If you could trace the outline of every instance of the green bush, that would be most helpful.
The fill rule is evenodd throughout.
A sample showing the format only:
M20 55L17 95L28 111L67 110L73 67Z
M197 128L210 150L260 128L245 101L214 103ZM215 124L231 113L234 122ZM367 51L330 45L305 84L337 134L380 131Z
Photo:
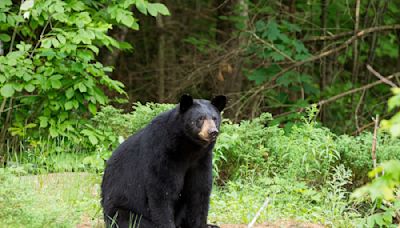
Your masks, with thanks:
M222 181L229 179L236 179L250 175L263 170L268 167L266 162L268 154L268 150L265 146L268 138L280 131L276 127L268 128L264 127L267 122L272 119L271 114L266 113L251 121L243 121L238 124L233 123L228 120L224 120L222 123L219 137L214 150L214 175Z
M1 48L5 53L0 56L0 113L8 111L8 115L0 115L0 131L11 133L8 135L3 134L0 138L0 155L5 154L3 146L5 141L18 142L21 138L25 140L32 138L37 139L46 135L53 137L62 136L76 140L80 139L79 127L84 124L88 118L96 113L99 106L107 104L109 100L104 91L106 88L116 93L125 94L122 83L109 77L112 67L105 66L97 60L101 48L128 50L133 47L128 43L118 41L107 33L115 27L138 30L139 25L132 11L133 7L137 8L141 13L155 17L159 14L169 15L169 11L163 4L144 1L126 1L90 0L84 1L70 0L24 1L20 4L10 0L1 0L0 7L0 34ZM10 136L16 136L13 141L9 140Z
M315 185L323 185L329 181L334 170L339 164L343 164L346 169L352 171L352 180L356 187L365 182L365 175L371 166L371 149L372 135L368 132L355 137L346 135L337 136L327 129L319 126L310 118L293 126L288 133L276 125L268 126L272 121L271 114L265 113L259 117L252 120L245 120L238 123L233 123L226 119L222 121L221 132L214 150L214 175L217 183L222 184L230 180L251 179L258 175L264 175L270 177L278 176L306 182ZM65 140L39 142L33 141L34 146L25 147L25 163L31 161L33 168L46 167L47 170L59 171L63 169L68 170L94 170L102 173L104 162L121 141L142 128L159 114L174 107L172 104L136 103L133 107L133 111L126 113L111 106L104 107L85 125L79 126L79 130L84 137L80 137L78 143ZM377 156L379 163L394 158L400 158L400 140L392 138L385 134L381 134L378 138ZM77 156L65 156L72 162L67 162L62 166L55 164L64 156L61 154L71 152ZM82 159L84 156L83 162L78 162L75 168L72 161Z
M353 176L354 181L358 181L357 186L364 183L368 180L367 175L369 171L373 167L372 156L371 154L373 137L371 133L367 132L356 137L345 135L339 136L336 141L337 149L339 151L341 158L341 162L347 167L352 170L354 177ZM377 156L377 162L380 163L392 159L400 159L400 140L392 137L384 133L378 135L377 142L377 148L376 152Z
M274 136L269 139L266 146L271 152L270 163L275 173L318 184L324 183L327 179L332 168L333 168L340 158L336 148L334 135L328 130L324 128L318 128L310 124L305 124L303 125L296 125L289 134Z

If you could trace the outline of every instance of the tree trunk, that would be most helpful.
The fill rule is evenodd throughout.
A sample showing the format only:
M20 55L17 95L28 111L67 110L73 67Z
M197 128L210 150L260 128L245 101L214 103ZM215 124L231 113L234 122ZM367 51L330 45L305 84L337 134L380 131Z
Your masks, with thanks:
M158 45L158 92L158 102L161 103L165 101L165 83L166 79L165 70L165 46L166 44L164 30L164 24L163 19L161 15L158 15L156 19L157 23L157 26L160 31L160 33Z
M327 8L328 4L328 0L321 0L320 6L321 8L321 16L320 16L322 31L324 37L327 33L326 28L327 30L327 22L328 12ZM328 58L323 58L321 59L320 70L320 91L324 91L327 85L327 64ZM321 123L325 123L326 121L325 108L326 107L322 106L320 112ZM320 48L321 52L325 47L326 45L326 41L323 41Z

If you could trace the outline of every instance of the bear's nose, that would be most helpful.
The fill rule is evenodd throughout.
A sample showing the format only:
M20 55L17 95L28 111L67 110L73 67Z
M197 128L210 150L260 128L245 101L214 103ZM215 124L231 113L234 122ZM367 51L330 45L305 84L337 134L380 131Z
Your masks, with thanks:
M208 133L210 137L211 138L215 139L218 135L219 133L218 129L214 128L210 129Z

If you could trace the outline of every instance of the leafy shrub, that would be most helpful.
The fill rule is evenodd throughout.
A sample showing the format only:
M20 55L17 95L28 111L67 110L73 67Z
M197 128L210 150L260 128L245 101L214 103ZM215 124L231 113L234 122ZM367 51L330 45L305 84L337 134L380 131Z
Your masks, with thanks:
M136 132L144 127L153 119L158 115L161 113L173 108L176 105L172 104L167 104L147 103L145 104L137 103L133 105L133 111L131 114L131 119L130 123L129 128L131 134L135 132Z
M271 137L276 131L280 131L276 128L266 128L265 125L272 118L268 112L251 121L242 121L238 124L235 124L226 119L222 123L219 137L214 150L214 174L223 181L227 179L236 179L247 176L253 172L253 174L262 170L267 167L266 159L268 155L268 151L265 145L268 137Z
M148 103L144 105L140 103L134 103L133 110L129 113L123 113L123 110L115 108L111 106L105 106L93 117L89 123L82 127L81 133L86 136L91 145L100 146L106 150L110 150L115 149L121 137L121 141L144 127L154 118L159 114L174 107L172 104L160 104Z
M276 125L268 126L272 119L270 114L264 113L260 117L235 123L225 119L222 123L220 136L214 150L214 175L217 183L223 184L230 180L251 179L260 174L271 177L278 176L302 181L316 185L324 185L331 179L331 175L339 164L344 164L344 169L352 171L352 181L357 186L365 182L364 174L372 164L370 156L372 137L369 132L356 137L344 135L337 136L325 128L319 127L313 119L311 114L300 123L293 126L290 132L285 133L283 129ZM101 173L105 162L119 143L142 128L159 114L174 107L172 104L136 103L131 112L125 113L121 110L108 106L102 108L88 123L77 128L84 137L80 137L78 143L68 141L69 139L55 143L50 140L43 142L32 142L35 146L25 147L25 158L24 163L33 163L38 168L42 166L54 171L63 169L54 163L62 158L61 154L71 152L77 155L69 158L71 163L66 162L64 170L94 170ZM378 138L377 156L379 163L393 158L400 158L400 141L382 133ZM79 167L69 167L73 160L85 158L79 163ZM49 157L57 155L53 162Z
M339 151L341 158L341 162L347 167L352 170L353 176L354 174L353 180L358 180L359 183L356 183L356 186L359 186L367 181L367 176L368 172L372 167L372 157L371 153L372 147L372 139L373 137L371 133L367 132L356 137L345 135L339 136L336 141L337 149ZM377 162L380 163L392 159L400 159L400 140L393 138L386 134L379 134L377 140L377 148L376 152L377 156Z
M385 162L371 171L368 175L370 178L374 178L372 182L360 188L355 190L352 196L355 198L367 201L364 196L369 195L373 206L370 214L367 218L367 223L369 227L373 227L377 226L382 227L397 227L400 220L400 200L399 196L400 178L400 162L399 149L397 148L399 141L392 138L386 140L389 140L393 142L392 153L386 153L386 159L398 159ZM383 120L381 123L382 129L389 132L394 137L400 136L400 111L389 120ZM389 111L400 106L400 89L396 87L392 89L394 96L389 99L388 102Z
M277 136L270 138L267 145L271 152L270 160L274 166L274 172L301 180L307 180L317 184L320 184L325 182L329 176L330 171L339 160L340 158L336 148L334 135L327 128L318 128L310 124L303 124L305 125L295 126L290 134Z
M174 107L172 104L162 104L146 103L148 104L135 103L133 107L133 111L129 113L123 113L123 110L117 109L111 106L104 107L91 119L89 123L84 126L84 129L81 130L82 134L86 136L86 149L93 152L84 158L83 163L90 169L102 172L104 165L104 161L108 159L114 149L125 139L144 127L155 117L159 114Z
M107 88L120 94L125 94L122 83L112 79L107 75L113 69L104 65L96 60L100 48L117 49L130 49L131 45L125 42L119 42L107 34L114 26L125 27L137 30L139 26L131 10L134 5L140 12L154 16L158 14L168 15L169 13L165 6L159 3L150 3L146 1L112 1L104 0L96 1L58 0L36 1L30 0L22 1L21 5L9 0L1 0L0 7L0 39L2 43L2 50L8 50L4 56L0 56L0 113L5 111L6 106L9 113L13 112L13 120L0 115L0 124L2 132L10 131L11 135L26 138L29 129L29 137L37 138L44 135L43 130L53 137L64 136L79 140L80 134L76 129L83 125L89 117L97 112L97 108L108 103L108 99L103 90ZM0 138L1 147L6 138Z

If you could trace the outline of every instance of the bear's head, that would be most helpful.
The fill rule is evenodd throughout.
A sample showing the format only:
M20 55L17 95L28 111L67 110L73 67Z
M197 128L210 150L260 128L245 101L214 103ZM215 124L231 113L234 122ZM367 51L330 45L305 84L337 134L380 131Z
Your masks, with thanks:
M214 97L211 101L198 99L194 99L188 95L183 95L178 106L179 112L182 117L183 125L183 130L186 136L193 140L195 142L203 145L207 145L216 141L219 131L221 121L221 117L220 112L225 108L226 102L226 96L218 96Z

